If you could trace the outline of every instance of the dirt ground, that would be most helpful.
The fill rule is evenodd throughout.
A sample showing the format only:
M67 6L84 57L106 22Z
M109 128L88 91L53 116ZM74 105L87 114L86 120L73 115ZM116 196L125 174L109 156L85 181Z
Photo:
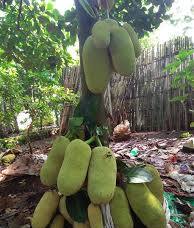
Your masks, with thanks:
M33 154L31 154L27 145L22 146L15 149L12 152L16 154L16 160L9 166L0 165L0 228L4 228L9 227L9 228L30 227L30 218L37 203L43 194L48 188L42 185L39 179L39 171L51 146L53 138L49 138L43 140L32 142ZM163 180L165 191L181 196L190 197L194 197L194 192L187 192L183 190L181 184L169 176L169 172L173 169L178 171L180 173L193 176L194 170L194 154L190 153L186 153L182 151L183 144L189 140L189 138L179 139L180 134L175 132L168 133L164 132L153 132L151 133L134 133L129 136L127 140L120 142L111 142L110 146L115 153L115 155L130 164L138 164L143 162L147 162L155 165L158 169ZM131 154L131 150L135 148L139 153L135 156Z

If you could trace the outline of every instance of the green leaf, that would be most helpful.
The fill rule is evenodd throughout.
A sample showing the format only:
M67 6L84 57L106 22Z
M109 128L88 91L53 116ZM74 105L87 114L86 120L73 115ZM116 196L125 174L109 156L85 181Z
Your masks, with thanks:
M117 160L117 168L119 172L123 175L123 181L127 183L142 183L151 182L153 179L152 175L148 171L144 169L145 165L139 165L132 167L127 166L124 162L118 159Z
M89 198L87 194L87 191L83 190L82 190L71 196L67 196L66 200L66 204L67 210L71 218L75 221L80 223L84 223L87 219L87 209L90 202Z
M191 128L194 128L194 122L191 122L190 125Z
M52 2L48 2L47 6L46 4L46 8L48 11L52 11L54 8L54 7Z
M73 117L69 119L69 127L71 128L80 127L83 123L83 117Z
M96 18L96 15L93 9L90 4L89 4L87 0L79 0L80 3L84 9L91 17Z
M177 96L171 99L170 98L170 102L178 102L176 101L180 102L183 102L187 99L188 95L187 93L185 96Z
M142 167L140 167L136 166L138 167L129 168L125 175L126 175L127 181L129 183L142 183L151 182L153 179L152 175L146 170Z
M96 130L96 134L99 136L104 136L102 135L106 134L107 130L108 132L108 127L104 126L99 126L101 127L97 127Z

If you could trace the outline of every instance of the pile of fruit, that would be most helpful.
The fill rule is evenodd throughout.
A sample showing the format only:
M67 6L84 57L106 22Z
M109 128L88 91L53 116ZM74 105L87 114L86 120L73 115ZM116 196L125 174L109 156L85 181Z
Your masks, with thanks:
M69 222L74 227L80 227L103 228L103 217L100 209L100 205L109 203L114 226L120 228L134 228L133 217L130 209L134 211L144 225L149 228L166 228L166 220L162 205L163 201L163 188L158 171L152 166L148 164L145 168L151 173L154 178L151 183L131 184L126 184L124 187L116 186L116 180L118 176L115 156L108 147L101 146L92 148L87 143L79 139L75 139L70 142L69 139L63 136L59 136L54 142L51 150L40 172L41 182L45 185L58 188L59 194L55 191L48 191L43 195L34 212L31 222L33 228L44 228L48 226L53 227L60 228L64 227L65 220ZM88 208L88 220L83 223L79 223L73 220L69 214L66 205L66 197L70 196L80 191L83 187L87 191L90 201Z
M42 183L47 186L57 189L44 193L34 212L31 222L33 228L46 228L44 227L60 228L64 227L66 223L75 228L89 227L94 228L103 228L105 225L104 216L101 205L109 205L112 219L115 228L131 228L135 227L160 228L166 228L166 220L165 213L162 206L163 202L163 186L158 171L152 166L146 165L144 169L153 177L153 181L146 183L131 183L125 180L124 175L118 168L118 161L111 150L107 147L103 146L99 143L99 139L94 136L96 143L89 140L74 139L70 141L67 137L59 136L54 142L51 150L40 172L40 178ZM82 53L86 84L89 90L95 94L102 94L106 88L113 71L123 75L130 75L135 69L135 58L139 56L140 52L140 45L136 34L131 26L126 23L121 27L117 22L111 19L99 20L94 24L91 35L85 42ZM68 199L81 191L85 191L88 198L88 203L86 208L87 214L85 221L81 222L75 219L69 208ZM137 226L137 221L142 224Z

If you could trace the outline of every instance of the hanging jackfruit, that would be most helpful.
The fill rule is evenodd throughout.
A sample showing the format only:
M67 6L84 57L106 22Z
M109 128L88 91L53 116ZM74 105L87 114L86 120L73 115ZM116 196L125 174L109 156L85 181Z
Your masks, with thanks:
M131 207L136 214L144 225L148 228L166 228L166 219L164 211L162 206L158 199L154 196L145 184L135 184L129 183L131 184L127 184L126 190L126 194Z
M104 20L101 20L97 21L94 25L92 29L92 39L94 44L96 48L107 48L109 46L110 42L110 32L108 22L107 24Z
M66 205L66 197L64 196L60 199L59 206L59 210L60 212L64 217L70 224L73 224L73 220L70 216L67 210Z
M163 194L164 192L162 180L161 181L160 175L157 169L152 165L147 164L145 167L145 169L151 173L153 177L153 180L150 182L146 183L146 184L149 189L156 197L156 199L157 197L163 206L163 201L164 199Z
M82 58L83 56L83 65L85 74L85 78L87 86L90 91L95 94L100 94L104 92L109 82L111 76L112 70L112 69L109 57L108 50L104 48L96 48L93 42L93 40L91 36L90 36L85 42L83 49Z
M59 214L55 216L50 226L50 228L64 228L64 225L65 221L63 216Z
M119 26L118 22L112 19L108 18L103 20L105 21L103 22L105 22L109 25L109 29L111 32L111 29L115 27L119 27Z
M113 66L114 70L118 73L124 76L128 76L135 71L135 65L136 67L135 60L135 55L134 48L133 44L129 35L125 29L121 27L113 27L111 31L111 39L109 48Z
M31 221L32 228L44 228L49 224L53 217L56 212L59 202L59 195L54 191L48 191L47 193L46 191L37 205L37 207L36 207L32 218Z
M57 184L57 177L60 169L62 165L65 153L66 148L70 141L69 140L69 139L63 136L59 136L54 142L51 150L48 155L48 157L46 161L44 163L41 169L40 174L40 179L43 184L47 186L53 186Z
M91 203L88 207L88 215L89 223L91 228L101 228L105 227L103 225L103 220L101 211L99 206L97 205L95 205Z
M111 214L115 228L133 228L133 222L127 198L123 189L119 187L116 187L115 190L113 199L110 202L110 206Z
M89 164L91 155L91 151L90 146L83 141L79 139L74 139L76 140L71 141L67 147L66 150L65 154L65 158L62 165L58 176L57 183L58 188L60 193L64 194L62 195L68 196L73 194L79 191L82 186L84 182L86 177Z
M136 58L138 58L140 56L141 52L141 47L138 37L136 33L130 24L126 23L124 23L123 26L123 28L125 28L129 35L132 41L134 48Z
M116 184L116 174L117 170L115 157L112 151L107 147L102 146L104 147L95 147L92 151L92 155L89 167L88 174L88 194L90 199L93 204L104 204L109 202L112 198L113 197Z

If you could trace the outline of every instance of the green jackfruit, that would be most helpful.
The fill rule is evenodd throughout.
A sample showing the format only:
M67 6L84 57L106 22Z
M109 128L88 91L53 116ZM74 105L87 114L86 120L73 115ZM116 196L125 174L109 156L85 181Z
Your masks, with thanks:
M60 199L59 206L59 210L60 212L64 217L70 224L73 224L73 220L70 216L67 210L66 205L66 197L64 196Z
M160 175L157 169L152 165L146 165L145 169L151 173L153 177L153 180L150 182L146 183L146 184L150 191L154 194L156 198L158 198L162 205L163 205L164 198L163 195L164 192L162 180L161 181Z
M108 18L103 20L105 21L103 22L105 22L109 25L109 29L111 32L111 29L115 27L119 27L119 26L118 22L112 19Z
M47 160L44 163L41 169L40 174L40 179L43 184L47 186L53 186L57 184L57 178L60 168L61 168L65 153L66 148L67 146L70 142L68 138L61 136L57 138L56 139L53 144L51 151L49 152Z
M111 76L112 70L112 69L109 57L108 50L103 48L95 48L91 35L85 42L83 49L83 54L82 52L84 70L85 74L85 78L87 86L90 91L95 94L100 94L104 92L109 82Z
M88 220L87 222L83 223L74 222L73 224L73 228L90 228Z
M44 228L49 224L53 217L56 212L59 202L59 195L54 191L47 191L49 192L45 192L38 204L37 207L36 207L32 218L31 221L32 228Z
M131 207L136 214L140 219L143 224L148 228L166 228L166 219L164 211L162 206L158 199L154 196L145 184L133 184L131 183L127 185L126 190L127 197Z
M113 199L110 202L110 208L113 221L114 225L115 228L133 228L133 222L129 207L127 198L123 189L119 187L116 187Z
M135 65L136 67L135 60L135 54L133 44L129 35L125 29L121 27L114 27L111 31L111 40L109 48L113 66L114 70L118 73L124 76L128 76L135 71Z
M57 183L58 188L60 193L61 193L66 196L72 195L73 194L80 190L86 178L88 168L91 156L91 151L90 146L83 141L79 139L74 139L76 140L71 141L69 145L67 146L65 154L65 158L64 160L58 176Z
M101 212L100 207L91 203L88 207L88 215L89 223L91 228L104 228L103 223L102 213Z
M107 147L95 147L92 151L92 155L88 172L88 194L90 199L93 204L104 204L109 202L112 198L113 197L116 184L116 172L117 174L116 160L114 155L112 151Z
M138 58L140 56L141 52L141 47L137 34L134 30L130 24L126 23L124 23L123 26L123 28L125 28L129 35L132 41L134 48L136 58Z
M59 215L56 215L52 222L52 225L51 223L50 228L64 228L64 225L65 221L63 216L58 214Z
M109 26L105 21L101 20L97 21L94 25L92 29L92 36L93 42L96 48L107 48L109 46L110 42L110 33Z

